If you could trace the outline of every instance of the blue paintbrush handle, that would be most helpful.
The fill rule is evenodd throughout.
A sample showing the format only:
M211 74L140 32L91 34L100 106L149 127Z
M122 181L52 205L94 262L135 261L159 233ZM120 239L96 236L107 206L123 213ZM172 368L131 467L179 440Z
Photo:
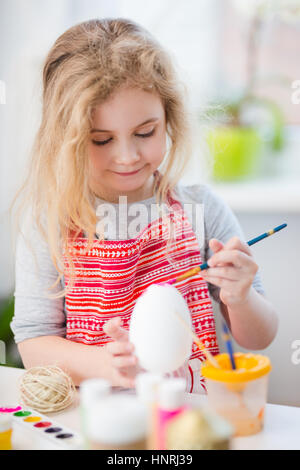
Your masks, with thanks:
M270 230L247 242L248 245L250 246L271 235L281 230L287 226L287 224L285 223ZM209 267L209 266L206 262L200 265L200 270L208 269Z
M227 325L223 319L222 323L223 329L223 339L226 345L227 350L230 358L232 369L236 370L236 366L234 358L233 347L232 342L230 338L230 334L229 329Z
M249 246L250 246L267 237L273 234L286 227L287 225L288 224L283 224L271 230L247 242Z

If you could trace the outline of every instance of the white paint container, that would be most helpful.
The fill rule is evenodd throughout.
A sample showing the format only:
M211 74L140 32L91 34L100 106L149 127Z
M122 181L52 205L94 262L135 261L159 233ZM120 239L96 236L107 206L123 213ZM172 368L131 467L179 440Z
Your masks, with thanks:
M84 446L88 449L88 438L87 440L89 422L89 418L92 409L106 397L110 394L111 390L111 386L108 380L98 378L84 380L80 385L80 408L81 430L85 442Z
M90 410L88 434L89 448L93 450L142 450L146 449L147 428L147 415L145 407L135 396L118 393L107 397L100 403Z

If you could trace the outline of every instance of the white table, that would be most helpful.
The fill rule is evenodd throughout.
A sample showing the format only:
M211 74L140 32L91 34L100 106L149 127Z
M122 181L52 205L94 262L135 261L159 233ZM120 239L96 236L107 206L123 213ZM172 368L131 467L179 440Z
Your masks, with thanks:
M281 449L283 450L294 449L300 450L300 408L280 405L267 404L265 416L265 426L263 431L253 436L234 438L232 441L232 448L242 450L251 450L258 449L262 450ZM0 406L6 406L9 402L13 405L19 403L18 390L17 384L19 379L24 372L23 369L8 368L0 366ZM75 402L71 407L64 411L51 414L50 419L75 431L80 432L79 403L78 393ZM44 440L39 440L37 437L27 436L19 432L15 432L14 441L14 447L17 449L37 449L46 448L55 449L55 446ZM206 404L207 397L203 395L190 394L186 394L186 402L200 407Z

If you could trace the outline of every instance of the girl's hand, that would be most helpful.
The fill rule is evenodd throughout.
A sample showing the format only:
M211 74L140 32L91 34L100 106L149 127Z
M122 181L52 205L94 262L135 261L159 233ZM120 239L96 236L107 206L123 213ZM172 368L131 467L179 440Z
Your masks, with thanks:
M120 327L121 322L121 318L117 317L106 322L103 329L107 335L111 337L114 341L110 342L104 347L105 351L105 355L107 375L108 379L113 386L120 386L126 388L135 388L135 381L134 379L137 373L141 370L138 365L137 357L133 355L134 345L128 341L128 331Z
M254 260L252 254L248 245L237 237L232 237L225 245L216 239L211 239L209 245L214 253L208 261L209 269L201 271L201 276L208 282L220 287L220 299L228 307L245 303L250 292L255 275L258 270L258 266Z

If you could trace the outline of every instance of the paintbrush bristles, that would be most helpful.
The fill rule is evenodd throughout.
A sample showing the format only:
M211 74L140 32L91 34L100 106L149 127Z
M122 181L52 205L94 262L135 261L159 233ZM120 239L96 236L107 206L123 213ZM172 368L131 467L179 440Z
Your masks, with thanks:
M201 266L199 266L192 269L177 277L176 280L178 282L194 275L195 274L196 274L201 270L200 267Z

